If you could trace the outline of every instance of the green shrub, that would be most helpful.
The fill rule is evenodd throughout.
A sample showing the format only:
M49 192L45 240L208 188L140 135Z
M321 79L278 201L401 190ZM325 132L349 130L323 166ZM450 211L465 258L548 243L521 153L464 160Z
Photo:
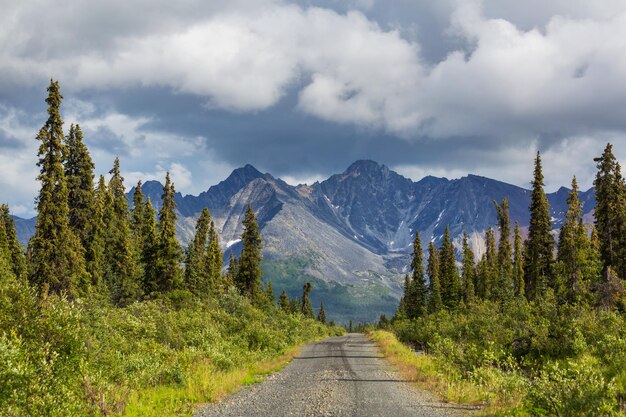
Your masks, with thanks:
M614 383L606 380L598 368L597 360L587 357L581 359L562 362L557 361L549 363L540 373L538 377L534 380L527 399L529 409L533 415L570 417L581 416L606 416L617 415L616 405L616 388Z
M534 415L611 415L617 405L617 392L626 392L626 319L620 312L599 310L582 305L559 305L549 291L547 296L538 303L529 303L523 299L502 304L489 301L480 301L453 311L441 311L416 320L398 320L392 323L392 329L399 339L434 355L438 369L443 378L450 381L466 380L473 383L484 392L485 402L501 404L499 408L518 407L514 398L526 398L522 408Z
M42 301L27 284L9 278L0 280L0 416L78 416L123 414L130 407L144 415L163 415L189 411L191 402L210 401L210 388L192 388L201 363L205 372L245 372L259 362L277 358L293 346L324 335L342 332L337 328L330 328L297 315L290 315L268 306L268 311L260 311L232 290L219 298L194 299L187 291L174 292L157 300L135 303L121 309L97 300L70 302L63 297L51 296ZM178 397L164 400L163 395L175 396L174 391L178 392ZM211 386L211 377L204 375L207 386ZM146 394L151 390L158 394Z

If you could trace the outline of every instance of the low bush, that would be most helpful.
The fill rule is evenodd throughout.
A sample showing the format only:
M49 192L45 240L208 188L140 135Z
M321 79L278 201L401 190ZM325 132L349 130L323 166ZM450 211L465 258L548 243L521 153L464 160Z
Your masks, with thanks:
M549 296L540 303L529 303L524 300L515 300L504 304L481 300L468 306L461 305L456 311L442 311L414 320L397 320L386 326L402 341L423 350L431 356L439 377L449 385L461 381L472 384L480 394L470 400L489 404L482 411L487 414L504 414L555 416L602 416L618 414L617 394L626 392L626 318L618 311L602 310L581 305L560 305ZM448 398L452 397L440 390L440 394Z

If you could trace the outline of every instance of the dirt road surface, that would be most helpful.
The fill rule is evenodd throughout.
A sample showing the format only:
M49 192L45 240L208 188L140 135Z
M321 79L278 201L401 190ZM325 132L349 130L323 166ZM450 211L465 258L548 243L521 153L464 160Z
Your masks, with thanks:
M356 417L379 416L400 417L404 416L425 417L454 417L471 415L471 408L438 402L432 394L417 390L401 379L396 371L383 357L374 343L361 334L348 334L341 337L334 337L304 346L298 356L280 372L267 378L264 382L246 387L218 404L210 405L196 413L196 417L239 416L245 417L258 416L276 417L289 416L352 416Z

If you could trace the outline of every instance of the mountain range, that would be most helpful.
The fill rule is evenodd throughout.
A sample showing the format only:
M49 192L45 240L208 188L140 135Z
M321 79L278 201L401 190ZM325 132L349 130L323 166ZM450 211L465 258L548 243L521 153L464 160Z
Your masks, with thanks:
M458 250L464 230L470 235L470 241L477 256L484 252L484 230L496 224L496 211L492 202L508 198L512 223L518 221L524 234L529 221L528 209L530 198L529 190L492 179L474 175L452 180L428 176L415 182L374 161L359 160L342 173L313 184L292 186L268 173L262 173L249 164L235 170L223 181L197 196L176 194L179 240L185 246L193 236L196 219L203 208L208 207L219 231L226 259L231 251L238 253L241 248L242 219L247 204L251 204L256 212L264 246L264 279L272 281L273 287L277 292L284 288L290 296L299 296L306 281L313 283L312 303L317 307L322 300L329 318L343 322L347 320L368 321L376 319L381 313L392 314L399 300L404 273L408 271L414 235L418 230L424 247L431 240L439 245L448 224ZM564 220L569 189L563 187L548 196L554 228L558 229ZM579 193L586 221L592 221L595 204L594 189ZM34 231L34 219L16 219L16 227L21 241L25 244ZM142 188L158 208L161 200L162 184L156 181L147 181ZM132 204L133 187L127 195Z

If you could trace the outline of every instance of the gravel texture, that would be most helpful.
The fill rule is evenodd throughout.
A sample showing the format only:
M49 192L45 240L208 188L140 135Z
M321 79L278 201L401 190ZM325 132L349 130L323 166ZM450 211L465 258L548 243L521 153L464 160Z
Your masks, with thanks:
M466 416L472 414L472 408L438 402L431 393L417 390L402 380L394 369L383 357L374 343L361 334L347 334L346 336L329 338L323 341L306 345L292 362L280 372L267 378L264 382L247 387L228 397L220 403L207 406L196 413L196 417L229 416L359 416L386 416L447 417Z

